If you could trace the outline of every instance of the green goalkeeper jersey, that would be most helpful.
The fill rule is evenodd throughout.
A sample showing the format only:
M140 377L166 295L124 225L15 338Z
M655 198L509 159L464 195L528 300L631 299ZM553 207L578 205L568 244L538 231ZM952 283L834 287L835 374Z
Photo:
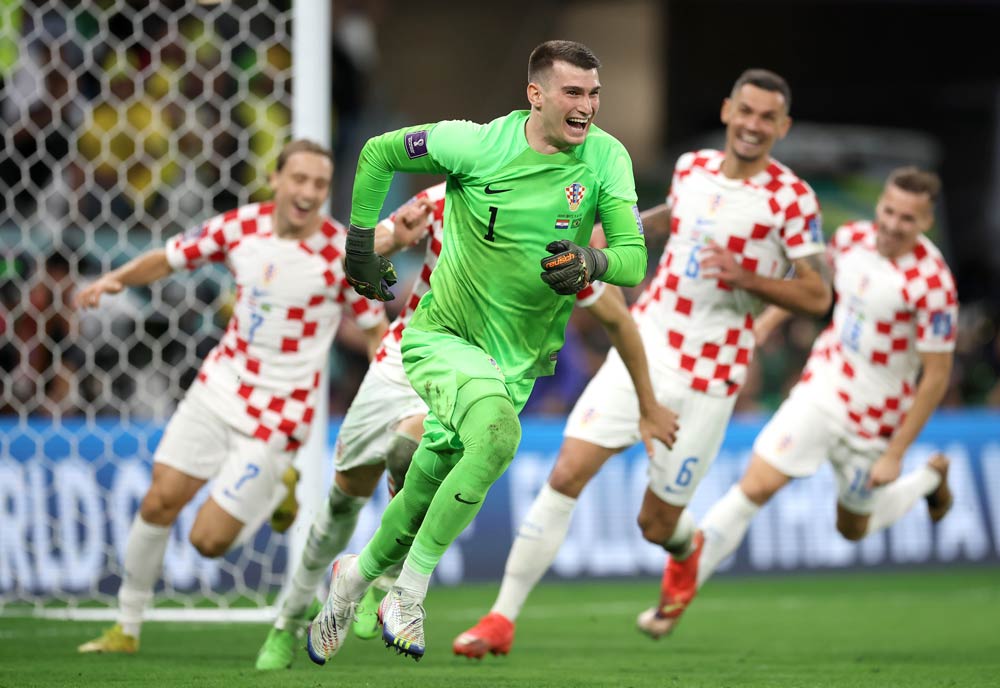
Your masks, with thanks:
M564 238L582 246L589 244L596 214L600 213L607 242L608 268L601 281L630 286L640 283L646 269L646 251L638 216L630 156L619 141L593 125L583 145L561 152L543 155L530 147L524 134L528 111L517 111L486 124L452 120L389 132L369 140L361 154L354 186L351 222L360 227L374 227L394 171L447 174L443 248L426 293L408 326L427 331L441 331L462 337L491 354L509 381L552 374L575 298L557 294L540 279L540 260L547 255L546 244Z

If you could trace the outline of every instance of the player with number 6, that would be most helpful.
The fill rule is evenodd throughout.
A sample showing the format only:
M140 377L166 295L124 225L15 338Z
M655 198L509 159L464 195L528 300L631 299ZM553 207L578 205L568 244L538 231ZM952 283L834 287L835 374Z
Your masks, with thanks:
M658 402L678 412L680 428L674 447L659 446L649 465L649 481L637 519L645 539L664 548L670 555L658 604L638 617L639 628L650 634L681 612L693 591L686 578L666 574L697 559L701 543L687 505L719 449L754 348L753 320L767 302L817 316L826 312L832 302L817 200L811 188L786 167L769 156L772 148L789 130L790 89L780 75L754 68L741 75L721 107L721 121L727 126L725 151L702 150L679 157L666 203L642 214L645 225L671 231L656 273L632 310L644 342ZM637 441L638 406L633 388L627 384L620 356L613 350L571 411L557 464L528 512L511 549L499 595L490 613L454 640L453 652L472 657L508 653L513 641L514 623L529 593L554 560L567 533L576 500L585 485L610 457Z

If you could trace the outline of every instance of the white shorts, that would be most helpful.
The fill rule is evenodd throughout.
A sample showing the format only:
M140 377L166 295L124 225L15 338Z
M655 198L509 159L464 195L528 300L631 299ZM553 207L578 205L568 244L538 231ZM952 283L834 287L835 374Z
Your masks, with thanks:
M873 492L866 487L869 471L886 446L883 440L865 441L857 437L828 407L817 402L813 395L802 390L789 396L762 430L753 444L753 452L788 477L801 478L813 475L828 459L831 463L838 483L838 501L846 509L857 514L870 514L873 508Z
M221 508L244 524L257 524L268 516L286 491L281 479L286 468L292 464L294 454L242 433L225 423L196 392L188 392L167 425L154 456L154 461L171 467L195 478L214 481L210 496Z
M684 379L671 370L651 370L652 385L658 401L678 414L679 432L673 450L658 442L654 442L654 457L648 468L649 488L660 500L676 506L684 506L689 503L698 484L714 460L721 446L735 402L735 396L716 397L693 390ZM611 449L627 448L640 440L638 401L634 386L626 368L617 351L612 348L605 362L581 395L569 416L564 435Z
M356 395L347 412L339 431L334 450L334 468L341 472L361 466L383 463L392 432L401 421L412 416L427 414L427 406L408 383L401 383L379 372L379 366L375 364L369 368Z

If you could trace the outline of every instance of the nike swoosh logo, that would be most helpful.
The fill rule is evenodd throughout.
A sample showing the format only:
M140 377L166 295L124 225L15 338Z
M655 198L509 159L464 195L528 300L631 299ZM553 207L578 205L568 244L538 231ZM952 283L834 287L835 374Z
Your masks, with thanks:
M669 618L670 615L682 611L686 608L686 604L682 603L669 603L661 606L659 612L661 616Z
M456 493L454 496L455 500L461 503L472 505L479 503L482 500L473 501L469 501L462 499L460 493Z
M513 190L509 188L505 189L490 189L491 185L487 184L484 190L487 195L492 195L507 192Z

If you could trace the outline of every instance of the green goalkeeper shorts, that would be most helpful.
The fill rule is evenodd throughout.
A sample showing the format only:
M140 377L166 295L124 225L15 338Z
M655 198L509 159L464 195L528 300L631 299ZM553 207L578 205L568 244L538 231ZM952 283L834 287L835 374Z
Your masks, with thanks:
M464 339L447 333L421 331L410 326L404 330L401 345L404 370L415 391L426 403L430 412L424 429L432 445L442 448L461 449L456 427L472 404L481 399L504 391L519 414L529 397L534 384L533 378L507 382L495 359L482 349ZM498 385L476 384L478 394L463 394L461 407L457 407L458 392L465 385L473 381L496 381Z

